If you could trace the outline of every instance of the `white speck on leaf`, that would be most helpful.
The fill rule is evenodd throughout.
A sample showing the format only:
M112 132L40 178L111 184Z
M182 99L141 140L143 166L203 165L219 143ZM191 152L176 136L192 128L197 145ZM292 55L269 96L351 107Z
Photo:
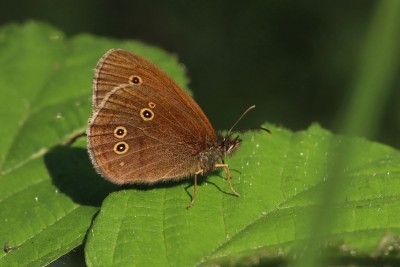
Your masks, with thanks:
M64 118L62 114L59 112L56 114L56 119L63 119Z
M50 35L49 39L55 41L60 39L60 35L58 34L52 34L54 35Z

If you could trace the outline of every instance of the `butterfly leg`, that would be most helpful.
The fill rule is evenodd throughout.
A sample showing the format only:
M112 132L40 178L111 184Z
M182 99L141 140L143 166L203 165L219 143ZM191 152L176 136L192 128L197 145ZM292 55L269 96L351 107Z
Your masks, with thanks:
M216 164L215 167L218 168L223 168L226 173L228 182L230 186L231 191L237 196L239 197L241 195L235 191L233 187L231 182L231 178L234 178L232 177L231 176L229 166L229 165L224 163L222 164Z
M194 191L193 196L191 201L187 207L187 209L191 208L193 206L195 199L197 195L197 175L199 174L203 175L204 172L202 168L201 170L200 170L195 173L194 180Z

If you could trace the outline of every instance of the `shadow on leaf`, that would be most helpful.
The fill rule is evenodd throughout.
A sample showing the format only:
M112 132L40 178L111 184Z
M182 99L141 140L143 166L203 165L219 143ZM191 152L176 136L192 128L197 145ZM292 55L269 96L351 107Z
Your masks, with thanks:
M69 147L67 146L58 146L45 155L45 163L55 186L63 193L71 197L73 201L79 204L84 205L99 207L104 199L110 192L118 190L119 186L111 184L100 177L93 168L86 149Z

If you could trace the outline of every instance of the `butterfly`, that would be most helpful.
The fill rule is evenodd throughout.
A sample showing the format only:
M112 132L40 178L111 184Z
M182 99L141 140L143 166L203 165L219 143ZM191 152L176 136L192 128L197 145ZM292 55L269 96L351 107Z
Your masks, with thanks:
M229 166L224 162L224 158L230 156L239 148L241 141L238 136L233 137L234 132L230 131L224 136L216 133L210 122L198 104L187 94L180 87L172 78L152 62L129 51L118 49L111 49L98 61L93 80L92 115L89 120L87 130L88 151L92 162L97 172L106 179L116 184L151 184L163 181L175 181L194 176L194 192L188 208L192 206L197 194L197 177L218 169L224 170L231 190L235 195L239 196L232 186ZM257 128L269 132L266 128Z

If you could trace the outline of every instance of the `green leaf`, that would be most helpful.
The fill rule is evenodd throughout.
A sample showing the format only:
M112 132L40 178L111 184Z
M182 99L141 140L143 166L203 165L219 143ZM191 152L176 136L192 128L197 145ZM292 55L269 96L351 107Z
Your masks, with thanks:
M117 187L106 182L95 173L88 158L85 139L81 138L77 144L71 147L63 145L71 138L84 130L91 111L91 82L94 68L99 58L108 50L115 47L126 48L150 58L176 77L179 83L186 87L187 80L175 58L158 49L136 42L122 42L82 35L67 40L60 31L42 23L30 22L23 25L9 25L0 29L0 77L0 88L1 92L0 105L0 218L2 222L0 229L0 243L11 247L10 253L0 252L0 266L44 266L81 244L103 199Z
M232 183L241 196L237 198L229 194L230 190L222 172L220 176L208 175L201 185L193 208L186 210L185 206L190 199L184 190L187 184L158 186L147 190L141 188L131 189L113 193L105 200L89 234L86 249L86 258L89 266L143 266L151 262L158 266L187 266L221 264L235 264L267 258L270 262L283 257L287 262L302 240L309 239L311 219L318 215L320 200L326 189L324 185L331 176L329 172L332 159L345 157L347 152L343 150L332 156L333 149L341 144L351 145L354 156L344 167L349 178L335 200L334 221L327 242L338 251L336 258L342 248L347 248L357 255L372 255L376 250L379 242L389 231L393 234L399 234L400 208L398 204L400 187L400 153L388 147L362 139L336 136L316 126L298 133L268 126L273 132L272 136L262 132L244 134L242 148L228 161L235 177Z
M152 264L160 266L227 265L247 265L290 262L304 252L303 243L313 237L313 223L325 206L321 204L331 188L327 187L339 175L346 177L332 204L332 217L320 221L330 220L328 234L319 248L334 260L344 257L387 257L397 259L392 249L399 238L400 152L389 147L363 139L335 135L315 125L304 131L294 132L265 124L274 134L269 135L262 131L242 134L243 144L234 156L225 161L230 165L233 185L240 197L232 196L224 172L215 172L200 179L198 196L192 209L186 210L192 192L192 179L150 186L131 186L119 187L106 182L94 170L88 157L85 138L72 139L85 129L91 110L91 81L96 61L110 48L123 48L137 52L158 64L186 89L187 79L176 58L156 48L136 42L121 41L82 35L66 39L60 31L42 23L30 22L23 25L9 25L0 29L0 91L0 115L2 124L0 128L0 220L0 241L12 248L9 252L0 252L0 266L42 266L48 264L81 244L85 246L86 263L90 266L140 266Z

